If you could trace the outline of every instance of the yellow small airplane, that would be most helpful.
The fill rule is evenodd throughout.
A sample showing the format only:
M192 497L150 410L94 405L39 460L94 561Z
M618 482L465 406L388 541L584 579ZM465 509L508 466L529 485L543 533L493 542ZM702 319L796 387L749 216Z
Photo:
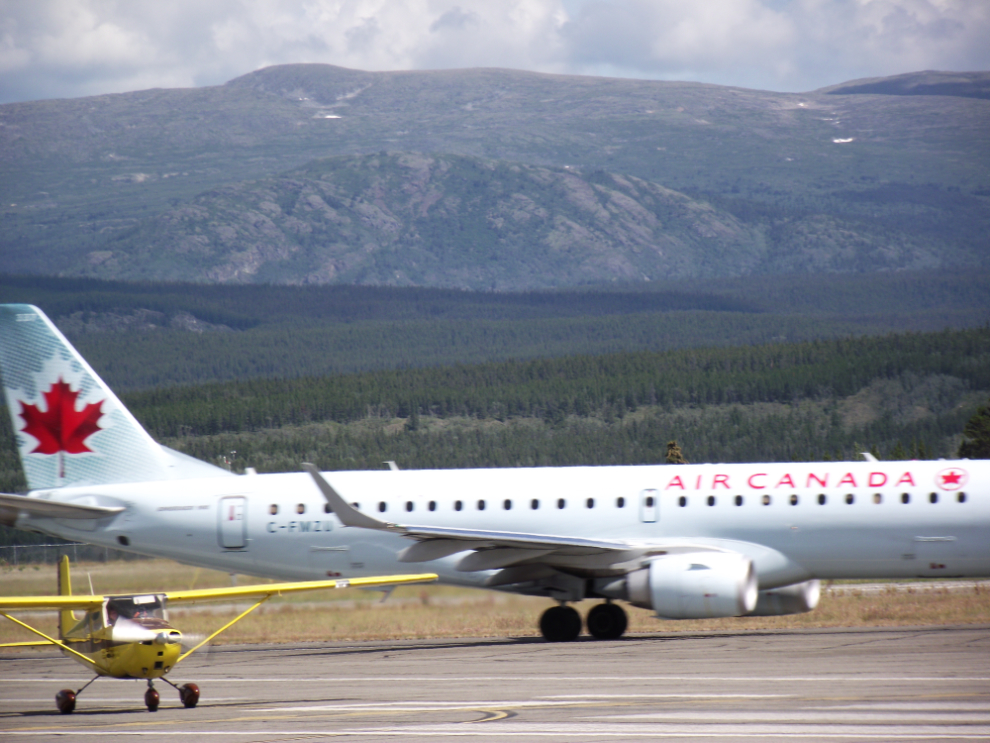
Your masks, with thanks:
M201 693L196 683L176 685L165 677L181 661L242 619L274 595L333 588L387 586L435 581L437 574L419 574L255 585L127 595L72 595L67 555L58 565L59 596L0 597L0 615L41 637L44 641L9 643L0 647L57 646L62 652L96 673L95 677L78 690L63 689L56 696L57 709L63 714L73 713L79 694L101 676L125 679L147 679L147 689L144 700L149 711L157 711L161 699L152 682L159 678L177 690L185 708L196 707ZM183 654L181 645L182 633L168 623L167 606L172 605L245 598L256 599L256 603ZM59 639L54 638L12 616L7 612L51 609L59 611ZM74 610L86 612L82 618L75 617Z

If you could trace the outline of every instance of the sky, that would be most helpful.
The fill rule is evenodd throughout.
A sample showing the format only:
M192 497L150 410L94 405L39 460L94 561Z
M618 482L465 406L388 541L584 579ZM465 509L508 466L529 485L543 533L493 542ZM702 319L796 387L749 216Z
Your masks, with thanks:
M854 79L932 69L956 71L990 70L990 0L0 0L0 103L114 93L160 87L194 87L219 84L260 68L283 63L318 62L365 70L405 70L499 67L554 73L693 81L788 92L806 91Z

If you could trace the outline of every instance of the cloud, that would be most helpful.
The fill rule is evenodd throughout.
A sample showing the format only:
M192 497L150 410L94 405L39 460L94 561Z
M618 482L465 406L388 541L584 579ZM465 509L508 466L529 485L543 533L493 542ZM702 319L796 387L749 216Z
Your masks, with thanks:
M34 0L5 3L0 21L0 101L88 95L156 87L181 87L217 84L267 65L295 62L321 62L368 70L430 69L487 66L576 74L602 74L661 79L680 79L781 90L806 90L850 79L928 69L990 69L990 3L971 0L704 0L692 3L677 0L300 0Z

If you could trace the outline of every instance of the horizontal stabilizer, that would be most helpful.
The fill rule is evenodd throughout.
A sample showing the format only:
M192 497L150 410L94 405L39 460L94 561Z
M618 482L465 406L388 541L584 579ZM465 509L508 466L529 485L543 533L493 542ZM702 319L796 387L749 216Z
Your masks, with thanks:
M108 507L80 505L35 497L11 494L0 494L0 508L18 509L36 517L58 518L65 519L96 519L109 517L125 511L125 507Z

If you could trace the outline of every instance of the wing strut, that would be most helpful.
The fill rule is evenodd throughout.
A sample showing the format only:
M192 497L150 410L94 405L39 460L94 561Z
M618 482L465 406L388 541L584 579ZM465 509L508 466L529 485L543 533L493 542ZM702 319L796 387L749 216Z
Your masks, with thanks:
M23 627L33 633L40 636L49 642L93 665L97 665L95 661L85 655L78 652L69 647L64 643L49 636L37 629L1 611L0 616L4 616L9 620Z
M223 626L214 632L191 649L179 657L175 662L176 665L201 647L248 615L270 598L272 594L265 596L234 619Z

